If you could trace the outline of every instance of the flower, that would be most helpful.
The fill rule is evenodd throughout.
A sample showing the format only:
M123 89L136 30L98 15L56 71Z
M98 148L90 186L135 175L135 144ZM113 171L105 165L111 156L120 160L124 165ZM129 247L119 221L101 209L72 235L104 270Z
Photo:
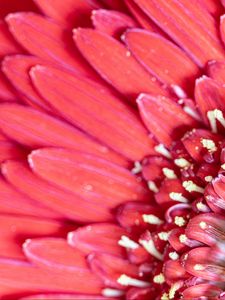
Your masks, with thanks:
M95 300L118 299L137 300L158 299L224 299L225 207L225 154L224 150L225 112L225 55L223 44L225 37L224 1L202 0L195 1L195 6L188 1L138 0L91 0L53 0L35 0L31 3L27 1L20 7L18 3L4 6L0 14L8 14L0 24L0 54L2 61L0 80L0 94L2 101L0 105L0 159L1 163L0 194L1 231L0 240L0 299L86 299Z

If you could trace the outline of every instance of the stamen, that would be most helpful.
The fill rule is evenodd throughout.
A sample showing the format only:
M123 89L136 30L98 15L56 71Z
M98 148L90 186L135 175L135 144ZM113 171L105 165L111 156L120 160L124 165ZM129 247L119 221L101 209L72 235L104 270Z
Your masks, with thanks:
M177 216L176 215L174 223L178 226L181 227L185 225L186 223L185 219L183 217Z
M171 252L170 251L169 256L172 260L177 260L179 257L178 253L174 251L175 252Z
M167 232L161 232L159 233L158 234L159 238L161 239L159 240L168 241L169 235L171 233Z
M204 176L206 177L204 178L206 182L211 182L213 179L213 177L209 175L208 176Z
M211 153L217 151L217 148L214 141L210 139L202 139L201 142L204 148L205 148Z
M203 221L199 223L200 228L204 230L207 228L207 223Z
M150 286L150 283L140 280L130 277L124 274L122 274L117 280L118 283L124 286L129 286L142 287L142 288Z
M195 192L204 193L204 188L201 187L195 184L193 181L189 180L190 181L184 181L183 184L182 184L185 189L189 192Z
M160 144L154 147L155 151L159 153L169 159L173 158L172 157L170 153L165 147L163 144Z
M224 171L225 169L225 164L222 164L221 167Z
M209 120L210 125L212 130L212 132L217 133L217 127L216 120L219 121L222 126L225 127L225 120L223 116L223 112L221 110L215 109L211 111L209 111L207 112L207 116Z
M165 278L163 274L161 272L159 275L155 275L153 278L153 282L159 284L163 284L165 282Z
M163 168L162 170L164 175L165 175L166 178L171 179L176 179L177 177L174 171L174 170L167 168Z
M206 269L205 268L204 266L200 264L196 264L195 266L194 264L194 270L198 271L202 271Z
M175 159L174 162L178 167L183 168L187 168L191 166L190 162L183 158L177 158L179 159Z
M156 248L153 241L151 240L148 241L144 240L139 240L139 243L144 247L146 251L156 258L162 261L163 260L163 256Z
M118 290L116 289L106 288L102 290L102 295L106 297L119 297L123 295L124 295L124 291Z
M140 162L139 161L135 161L137 162L134 162L134 168L130 171L134 174L137 174L141 172L142 170L142 166Z
M195 119L199 121L200 119L200 117L196 111L187 106L184 106L183 109L186 113Z
M130 239L126 236L122 235L124 236L121 236L121 238L118 242L119 245L123 247L131 249L135 249L139 248L139 244Z
M169 300L169 295L166 293L164 293L161 298L161 300Z
M142 217L145 223L148 223L152 225L160 225L164 223L163 220L162 220L156 216L152 214L143 214Z
M174 299L176 292L181 286L181 283L179 282L175 283L171 286L171 287L169 291L169 299Z
M188 201L188 199L183 196L182 193L171 192L169 195L170 199L175 200L173 201L178 201L182 203L187 203Z
M202 202L198 202L196 205L197 209L202 212L208 212L208 207L204 204Z
M153 192L155 193L159 192L159 190L154 181L148 181L147 184L148 184L148 188Z

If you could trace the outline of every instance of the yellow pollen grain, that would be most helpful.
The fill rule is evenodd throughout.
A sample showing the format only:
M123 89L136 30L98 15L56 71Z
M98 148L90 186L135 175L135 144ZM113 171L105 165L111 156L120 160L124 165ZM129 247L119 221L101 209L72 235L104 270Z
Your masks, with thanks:
M177 177L174 171L174 170L167 168L163 168L162 170L165 177L169 179L176 179Z
M199 227L204 230L205 229L207 228L207 223L203 221L202 220L199 224Z
M186 223L185 219L183 217L177 216L176 215L174 223L178 226L181 227L185 225Z
M163 284L165 282L165 278L163 274L161 272L159 275L155 275L153 278L153 282L159 284Z
M210 139L202 139L201 142L204 148L206 148L209 152L213 152L217 151L217 148L214 141Z
M179 159L175 159L174 162L178 167L182 168L186 168L190 167L191 163L190 165L190 162L183 158L177 158Z
M196 264L195 266L194 264L194 270L198 271L202 271L206 269L205 268L204 266L200 264Z
M179 237L179 241L182 243L185 243L188 239L186 235L185 234L181 234Z

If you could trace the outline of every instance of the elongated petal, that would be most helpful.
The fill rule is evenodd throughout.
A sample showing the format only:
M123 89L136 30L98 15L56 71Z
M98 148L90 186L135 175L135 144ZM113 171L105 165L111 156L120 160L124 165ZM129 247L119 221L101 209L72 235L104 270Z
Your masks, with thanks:
M53 294L41 294L24 297L20 298L20 300L44 300L42 299L49 300L53 300L51 299L58 300L66 300L64 299L71 300L109 300L113 300L116 298L110 298L98 295L79 294L69 294L55 293Z
M191 219L188 225L186 230L186 234L189 238L197 240L207 245L211 246L220 241L220 240L224 240L225 230L224 232L225 224L225 219L223 216L213 213L205 213L207 214L202 214L198 215Z
M221 85L219 85L216 81L205 76L202 77L196 80L195 91L195 98L197 106L202 116L202 117L206 124L209 124L210 120L207 116L207 113L212 110L217 109L224 111L225 105L224 106L225 92L225 88Z
M83 77L73 76L56 70L56 69L39 66L32 69L31 76L36 87L43 97L65 118L76 126L87 132L113 149L131 160L140 160L146 155L154 153L153 144L152 140L148 137L148 133L141 123L134 111L115 97L109 89L105 89L100 85Z
M21 48L12 37L5 23L6 22L0 21L0 56L3 57L4 55L13 54L23 51L22 50Z
M1 163L9 159L24 159L26 154L18 145L13 143L9 141L0 141L0 161Z
M90 68L82 58L79 53L73 45L70 36L70 32L65 31L61 26L45 18L40 15L32 13L23 13L19 13L9 14L6 19L10 30L13 35L18 42L30 53L44 59L46 59L54 63L59 63L63 67L69 70L75 71L77 70L82 73L89 75L93 73Z
M182 137L182 133L186 132L188 128L192 128L196 125L196 121L186 114L181 107L169 98L159 96L157 97L152 96L144 94L141 94L137 101L141 116L144 122L147 127L155 136L159 142L164 144L167 146L171 146L172 142ZM176 122L173 121L176 120Z
M4 101L11 102L18 102L19 100L15 92L10 84L7 80L1 70L0 73L0 99Z
M184 300L193 299L197 299L203 295L208 298L215 299L219 299L217 298L222 292L222 290L218 287L208 283L204 283L206 284L197 284L196 286L192 286L186 289L182 292L183 297Z
M95 28L100 31L112 36L116 37L120 37L121 34L128 28L138 27L137 26L136 22L130 17L122 12L100 9L92 12L92 21Z
M220 29L221 37L224 44L225 42L225 16L223 15L220 19Z
M22 245L27 238L47 237L49 236L56 237L65 236L66 232L71 229L71 226L66 226L62 223L54 220L48 220L40 218L35 217L6 215L1 214L0 223L1 230L0 243L0 257L8 257L21 259L25 260L25 257L22 251Z
M79 25L85 26L90 25L90 21L88 20L90 17L91 11L99 7L99 5L96 0L75 0L77 1L71 0L67 0L62 2L61 0L52 0L48 1L42 0L33 0L45 15L50 17L61 24L65 26L72 27Z
M124 288L123 286L119 284L117 280L119 279L122 274L125 274L132 277L138 277L138 267L121 258L108 254L101 253L97 253L95 254L90 254L88 258L88 260L90 264L91 270L99 277L103 280L106 285L116 288Z
M207 68L207 72L210 77L215 80L220 84L224 84L225 78L225 63L223 62L214 61L210 61L208 64Z
M58 212L59 218L65 218L81 222L90 222L111 221L112 219L111 206L104 203L100 200L99 202L93 202L83 198L74 192L68 192L44 180L32 173L26 165L20 162L13 161L9 161L3 165L2 170L3 173L6 178L13 186L24 194L30 197L40 203L54 210L54 212ZM34 213L39 213L36 209ZM49 212L47 216L49 218Z
M126 160L102 145L97 143L70 125L58 119L28 107L21 106L19 105L5 104L0 106L0 127L4 133L12 139L16 140L17 142L30 148L36 148L46 146L61 146L97 155L113 161L118 164L127 165Z
M37 64L43 63L45 61L36 57L31 56L19 55L13 55L11 56L6 56L2 63L2 70L16 90L23 96L23 100L32 106L35 106L43 108L48 111L52 109L49 106L37 93L32 86L28 73L31 67Z
M135 57L149 72L154 74L161 82L172 85L177 85L185 89L190 88L191 84L190 84L198 74L198 68L181 49L176 46L161 36L150 32L146 30L135 29L125 32L125 41L128 47L131 52Z
M119 91L125 95L131 97L132 100L141 92L167 95L165 89L161 88L155 78L152 81L151 75L146 72L132 56L130 52L119 42L103 33L90 29L78 29L74 31L74 40L81 53L99 74ZM112 53L112 48L113 50L113 56Z
M77 272L71 271L61 272L63 271L55 271L53 267L50 273L49 269L39 268L29 263L22 261L18 260L6 259L0 258L0 270L1 282L13 288L19 288L23 291L29 292L63 292L61 291L68 292L87 293L91 294L100 293L101 289L101 284L94 275L90 274L91 275L85 274L85 277ZM88 286L83 284L85 280L88 282Z
M148 191L138 180L135 176L125 169L100 158L79 152L60 149L52 149L52 148L33 151L29 157L29 161L30 165L34 171L43 178L68 190L76 193L95 202L95 198L100 199L105 203L114 206L130 199L139 201L148 199Z
M75 231L68 233L68 243L72 246L88 255L91 252L104 252L115 255L119 256L123 256L125 253L124 249L118 244L119 241L123 235L126 235L126 231L122 229L118 226L111 224L106 224L105 223L101 224L89 225L85 227L79 228Z
M135 0L136 3L147 13L149 17L153 19L159 27L167 33L180 47L184 49L187 53L199 66L203 67L208 60L213 59L224 60L224 51L221 46L218 36L215 34L216 30L216 25L210 14L202 10L202 6L200 4L192 5L183 0L181 1L174 0L170 1L156 0L151 1L143 0Z
M221 15L222 11L222 7L220 3L218 2L213 1L215 0L199 0L200 4L208 10L208 12L212 14L212 15L217 17ZM221 2L225 1L223 0L221 1L219 2Z

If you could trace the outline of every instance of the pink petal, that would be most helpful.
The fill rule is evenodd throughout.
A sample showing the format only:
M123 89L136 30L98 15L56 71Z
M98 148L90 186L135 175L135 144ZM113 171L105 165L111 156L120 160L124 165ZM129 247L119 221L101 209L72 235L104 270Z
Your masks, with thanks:
M112 214L110 211L110 205L100 202L87 200L72 192L68 192L53 185L42 179L38 177L27 168L27 166L20 162L9 161L3 165L2 170L4 175L11 184L20 191L38 202L52 209L59 214L60 218L65 218L77 221L84 222L91 222L110 221L112 218ZM36 211L32 213L36 213L37 209ZM49 217L49 212L47 216Z
M125 32L125 41L128 47L131 52L135 57L143 66L148 71L156 76L161 82L172 85L177 85L187 90L193 85L194 80L199 73L199 71L197 67L182 50L172 43L166 39L159 35L150 32L146 30L135 29Z
M141 92L142 92L166 95L165 89L161 88L159 84L155 78L150 76L131 55L129 51L118 41L98 31L90 29L80 29L82 28L74 30L74 39L77 46L81 53L99 74L107 81L119 91L124 94L124 95L133 99Z
M118 243L121 238L121 236L126 235L126 231L116 225L103 223L99 224L90 225L83 227L79 228L76 230L68 234L68 243L72 246L86 254L88 254L91 252L103 252L118 256L124 256L125 254L124 248L120 247Z
M18 260L6 259L0 258L0 271L1 283L8 285L13 288L20 288L22 291L39 293L44 292L71 292L84 293L91 294L100 293L102 285L101 284L94 275L86 273L85 277L77 272L73 271L57 271L52 268L50 272L49 269L42 268L38 268L38 267L26 262ZM88 282L88 286L83 284L85 280Z
M217 298L222 292L222 290L218 287L210 283L204 283L202 284L197 284L196 286L192 286L186 289L182 292L183 298L184 300L195 299L199 299L203 295L208 298L211 299L219 299Z
M39 66L32 69L31 76L36 87L43 97L67 120L93 136L103 143L131 160L140 160L145 156L154 152L153 146L154 144L150 137L133 110L123 103L108 89L84 77L74 76L59 71L55 69Z
M210 61L207 66L207 71L208 75L218 83L223 85L225 80L225 63L223 62L214 61Z
M65 122L46 114L31 108L15 104L5 104L0 106L0 127L3 132L12 139L23 145L24 145L30 148L35 148L47 146L60 146L85 152L98 155L116 163L127 166L128 164L125 159L124 159L117 154L102 145L97 143L84 134Z
M22 251L22 245L26 238L46 237L51 236L53 237L64 236L68 230L71 230L71 226L66 226L62 223L57 221L52 220L48 220L35 217L36 218L24 216L3 215L2 213L0 220L1 235L0 236L0 257L8 257L20 259L26 259Z
M143 120L149 131L153 133L159 142L164 144L167 146L171 146L172 142L182 137L189 127L191 129L196 126L196 121L183 111L182 107L181 107L169 98L164 97L160 96L156 97L144 94L141 94L137 101L141 116ZM176 122L173 121L176 120Z
M0 21L0 56L3 57L4 55L13 54L17 53L22 51L21 47L17 44L11 35L5 23L6 22Z
M23 150L22 148L18 147L18 145L13 143L9 141L0 141L0 161L1 163L5 161L5 160L12 159L24 159L26 154Z
M93 9L99 8L99 3L95 0L75 0L77 1L71 0L66 0L62 2L61 0L52 0L48 1L42 0L33 0L45 15L53 19L63 26L73 27L79 25L86 26L90 25L90 21L88 20Z
M43 178L83 197L94 202L100 199L105 203L113 207L126 201L131 200L139 201L148 199L149 195L147 190L143 184L139 182L137 178L127 170L114 164L100 158L79 152L61 149L52 149L50 148L33 151L29 157L29 161L30 165L35 172Z
M109 300L113 300L117 299L115 298L110 297L110 298L98 295L79 294L65 294L59 293L61 294L56 293L58 294L41 294L24 297L23 297L18 300L44 300L42 299L49 300L66 300L64 299L71 300Z
M205 8L207 9L209 13L210 13L215 17L217 17L221 15L223 9L220 3L218 2L220 1L209 0L199 0L200 4ZM223 0L222 1L223 3Z
M213 59L224 60L224 51L220 43L219 38L216 33L217 26L211 15L202 9L202 5L198 4L192 5L192 3L184 0L180 1L174 0L169 2L161 0L154 0L150 1L144 0L135 0L135 1L155 23L171 37L181 48L185 50L190 57L202 68L208 60Z
M82 58L74 46L70 37L71 36L70 32L65 31L62 27L42 16L37 14L31 13L24 13L20 12L20 13L9 14L6 18L7 23L11 32L17 41L30 53L36 56L54 63L59 63L63 67L71 71L78 71L84 74L91 75L93 72L87 64Z
M17 102L18 100L14 90L12 88L10 84L5 77L4 75L0 70L0 99L4 101L11 102Z
M112 9L121 11L126 10L126 6L124 5L123 1L119 0L101 0L102 3L109 8Z
M216 81L205 76L202 76L202 77L196 80L195 91L195 98L197 106L202 116L202 117L206 124L209 124L209 120L207 117L207 112L216 109L222 110L222 112L225 108L224 100L225 98L225 87L219 85Z
M95 28L96 29L111 36L119 38L122 33L128 28L130 28L137 27L137 23L130 17L122 12L100 9L92 12L92 21Z

